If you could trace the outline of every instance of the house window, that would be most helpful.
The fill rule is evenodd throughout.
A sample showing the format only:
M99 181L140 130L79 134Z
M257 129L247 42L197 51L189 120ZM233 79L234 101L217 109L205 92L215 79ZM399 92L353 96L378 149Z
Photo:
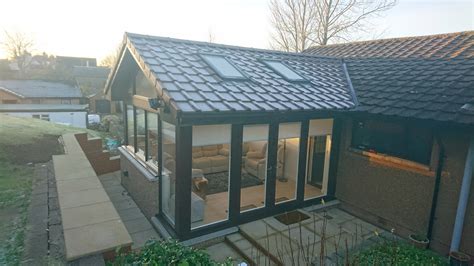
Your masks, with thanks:
M225 79L246 79L246 78L239 69L228 60L225 57L217 55L201 55L201 56L208 65L221 77Z
M176 177L176 129L174 125L166 122L162 121L161 133L162 137L162 174L161 172L162 180L161 198L162 200L162 210L164 214L172 225L174 223L175 211Z
M135 151L137 155L140 159L145 160L146 144L146 123L145 125L146 117L146 112L142 109L136 108L135 114L136 128L136 137L135 142L137 146L136 147Z
M259 208L264 207L266 200L265 196L266 192L267 164L269 128L269 124L261 124L259 125L245 125L243 129L241 177L241 202L240 209L241 213Z
M49 114L36 114L32 115L32 118L38 119L46 121L50 121L50 119Z
M134 138L135 134L134 125L134 119L135 115L134 107L131 105L127 105L127 129L127 145L131 147L134 147Z
M147 112L147 117L146 115L147 123L147 161L149 165L158 171L158 162L159 144L158 132L159 126L158 128L159 119L158 114L149 112Z
M61 104L71 104L71 100L69 99L61 99Z
M283 123L279 124L279 131L278 135L279 137L277 153L277 165L275 199L275 203L277 204L296 199L296 194L298 173L299 150L301 130L301 123Z
M205 125L193 126L192 149L192 175L191 180L192 184L191 201L191 228L193 229L200 226L226 220L228 219L229 201L230 165L231 124L224 125Z
M290 81L305 81L305 79L298 74L284 63L277 61L267 60L262 61L269 67L279 74L281 76L287 80Z
M353 127L352 142L352 147L366 151L385 154L416 162L427 165L430 163L433 136L429 129L424 128L413 125L408 125L401 123L396 123L373 120L356 120Z
M19 102L16 100L2 100L2 103L5 104L16 104Z

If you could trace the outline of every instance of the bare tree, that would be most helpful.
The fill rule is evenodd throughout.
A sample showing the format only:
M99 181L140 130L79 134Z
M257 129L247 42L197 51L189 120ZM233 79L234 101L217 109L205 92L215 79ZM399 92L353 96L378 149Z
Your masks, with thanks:
M121 45L118 45L113 52L106 56L100 61L99 65L105 67L111 68L115 65L116 61L120 55L119 54L121 50Z
M396 5L397 0L270 0L271 19L271 23L273 27L272 48L288 51L300 52L314 45L325 45L331 42L347 41L356 34L363 32L368 33L372 28L368 20L379 15Z
M19 32L11 33L5 31L5 40L1 44L11 60L13 60L17 63L19 71L20 71L20 75L24 75L31 61L31 53L33 49L34 45L34 40L23 33Z
M211 27L210 29L209 27L208 32L208 42L210 43L214 43L216 38L215 39L215 35Z

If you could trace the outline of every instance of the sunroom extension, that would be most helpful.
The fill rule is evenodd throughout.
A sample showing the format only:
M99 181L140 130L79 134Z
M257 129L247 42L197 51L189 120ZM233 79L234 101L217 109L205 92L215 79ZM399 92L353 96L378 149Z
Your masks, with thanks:
M342 60L316 56L213 44L126 33L120 56L107 82L106 93L113 101L123 101L126 137L122 149L122 183L148 216L156 215L174 237L184 240L271 215L334 198L336 155L339 127L338 114L340 110L353 108L356 100Z

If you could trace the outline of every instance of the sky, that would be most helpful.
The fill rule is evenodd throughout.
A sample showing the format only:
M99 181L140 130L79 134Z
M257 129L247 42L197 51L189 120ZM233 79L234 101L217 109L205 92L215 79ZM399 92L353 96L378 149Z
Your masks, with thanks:
M49 54L71 56L97 57L99 61L107 55L112 53L122 40L124 32L130 32L203 41L208 41L211 32L214 42L250 47L269 48L271 27L270 23L269 0L167 0L135 0L129 1L117 0L2 0L0 16L0 43L4 38L3 31L14 32L21 32L30 36L35 42L35 53L45 52ZM474 0L399 0L398 5L389 11L371 21L374 26L374 36L360 36L359 39L397 37L434 34L459 31L474 30ZM0 47L0 59L7 56Z

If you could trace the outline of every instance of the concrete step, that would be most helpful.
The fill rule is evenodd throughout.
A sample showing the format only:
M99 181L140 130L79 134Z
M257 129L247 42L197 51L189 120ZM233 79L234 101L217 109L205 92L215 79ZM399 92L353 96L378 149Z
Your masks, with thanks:
M225 243L232 248L246 261L251 265L282 265L269 251L259 244L251 239L244 235L240 232L229 235L225 237Z

